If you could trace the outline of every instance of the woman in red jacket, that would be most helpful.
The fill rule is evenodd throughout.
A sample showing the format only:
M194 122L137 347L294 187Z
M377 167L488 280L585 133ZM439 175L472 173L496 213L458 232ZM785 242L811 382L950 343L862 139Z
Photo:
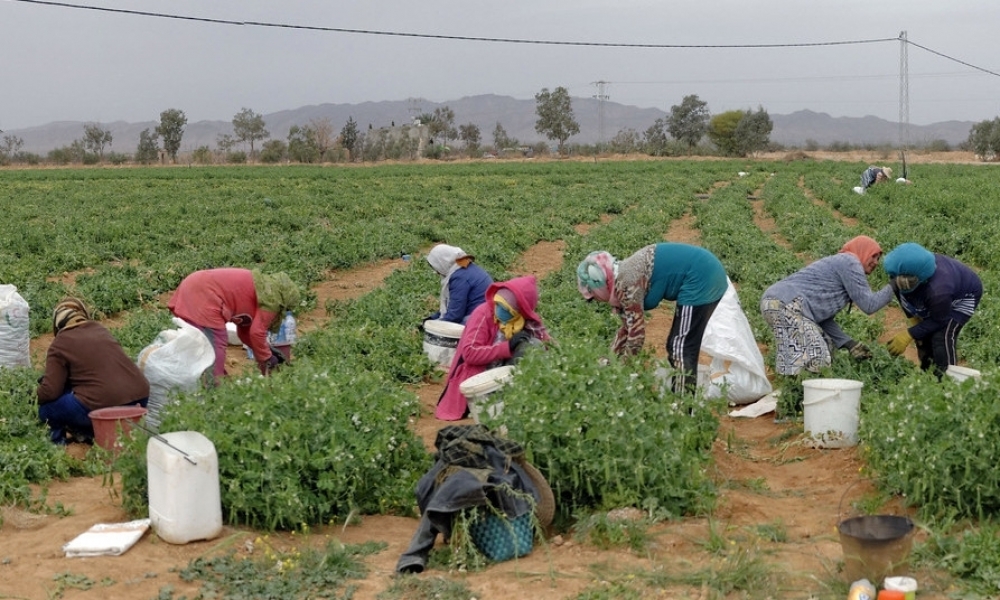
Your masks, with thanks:
M213 374L216 378L226 375L225 364L228 335L226 325L229 321L236 325L239 339L251 349L262 373L266 375L282 361L268 344L268 332L278 332L285 311L297 309L300 299L300 291L285 273L267 274L240 268L218 268L197 271L184 278L168 303L168 307L174 315L201 329L212 344L215 351L215 362Z
M538 301L537 280L532 276L524 276L501 282L494 283L487 289L485 302L477 307L469 317L451 364L446 385L439 400L435 413L437 419L449 421L460 420L468 414L468 399L460 392L460 384L467 379L492 368L512 363L533 340L548 341L550 337L535 309Z

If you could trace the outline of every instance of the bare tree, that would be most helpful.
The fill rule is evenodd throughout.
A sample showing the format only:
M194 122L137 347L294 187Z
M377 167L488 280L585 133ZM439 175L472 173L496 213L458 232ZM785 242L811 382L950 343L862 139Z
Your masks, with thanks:
M333 147L336 141L336 135L334 126L332 122L329 118L320 118L318 119L313 119L309 121L309 128L313 131L315 144L319 154L319 161L325 161L327 152Z

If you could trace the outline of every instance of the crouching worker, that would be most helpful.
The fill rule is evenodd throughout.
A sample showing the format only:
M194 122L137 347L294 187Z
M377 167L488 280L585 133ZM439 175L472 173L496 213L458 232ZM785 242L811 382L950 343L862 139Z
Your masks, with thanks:
M539 296L535 276L525 276L492 284L486 292L486 301L474 310L468 320L451 363L447 382L434 412L437 419L449 421L460 420L468 414L468 399L461 393L460 386L462 382L489 369L515 363L530 344L548 341L550 337L539 316L535 311Z
M855 360L871 359L871 352L865 345L847 335L835 320L836 315L844 308L854 304L869 316L888 305L893 297L892 284L886 285L877 291L871 289L867 278L877 266L882 255L882 249L874 239L861 235L847 241L838 253L818 260L772 285L764 292L760 304L762 315L772 331L775 342L775 370L780 375L797 375L803 370L816 373L831 365L833 350L840 348L846 349Z
M893 249L885 258L884 269L893 280L897 299L909 321L906 329L895 334L888 343L890 354L902 355L911 342L915 342L921 369L934 371L940 379L950 365L958 365L957 346L958 336L977 308L983 293L982 281L972 269L958 260L941 254L933 253L916 243L908 242Z
M44 375L40 378L37 393L40 420L47 423L50 429L50 439L56 444L66 444L71 440L92 442L94 434L89 412L102 408L129 405L146 406L150 390L149 383L139 368L125 353L120 344L104 326L93 320L87 308L78 298L66 298L56 306L53 313L53 331L55 337L47 352Z

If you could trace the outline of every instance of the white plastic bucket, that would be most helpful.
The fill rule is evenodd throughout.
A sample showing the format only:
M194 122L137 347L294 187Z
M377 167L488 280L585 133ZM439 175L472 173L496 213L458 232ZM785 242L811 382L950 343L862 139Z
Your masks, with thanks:
M854 380L817 378L803 381L804 395L803 403L804 411L804 429L809 438L809 446L820 448L841 448L855 446L858 441L857 434L859 418L860 396L863 382Z
M971 368L954 365L949 365L945 373L959 382L969 379L979 380L981 377L980 371Z
M514 366L503 366L488 370L467 379L460 384L459 389L468 401L470 414L475 422L479 423L481 414L485 410L490 417L497 417L502 411L504 402L489 402L489 396L509 383L513 375Z
M449 367L465 327L461 324L440 320L429 320L424 322L424 331L423 350L430 360L445 367Z
M149 513L151 525L159 537L168 543L180 544L217 537L222 532L222 517L217 455L213 443L201 433L192 431L180 431L163 434L149 439L147 446Z

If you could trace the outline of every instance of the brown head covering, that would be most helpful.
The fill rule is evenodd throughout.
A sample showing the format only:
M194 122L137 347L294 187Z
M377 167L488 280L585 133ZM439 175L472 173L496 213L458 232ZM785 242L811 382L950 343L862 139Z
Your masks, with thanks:
M882 254L882 250L879 244L873 239L864 235L859 235L845 243L840 252L844 252L852 254L858 258L862 265L866 264L871 259L877 257Z
M91 316L85 304L80 299L76 298L68 297L59 302L56 306L53 312L53 332L56 336L62 331L79 325L84 322L91 320Z

